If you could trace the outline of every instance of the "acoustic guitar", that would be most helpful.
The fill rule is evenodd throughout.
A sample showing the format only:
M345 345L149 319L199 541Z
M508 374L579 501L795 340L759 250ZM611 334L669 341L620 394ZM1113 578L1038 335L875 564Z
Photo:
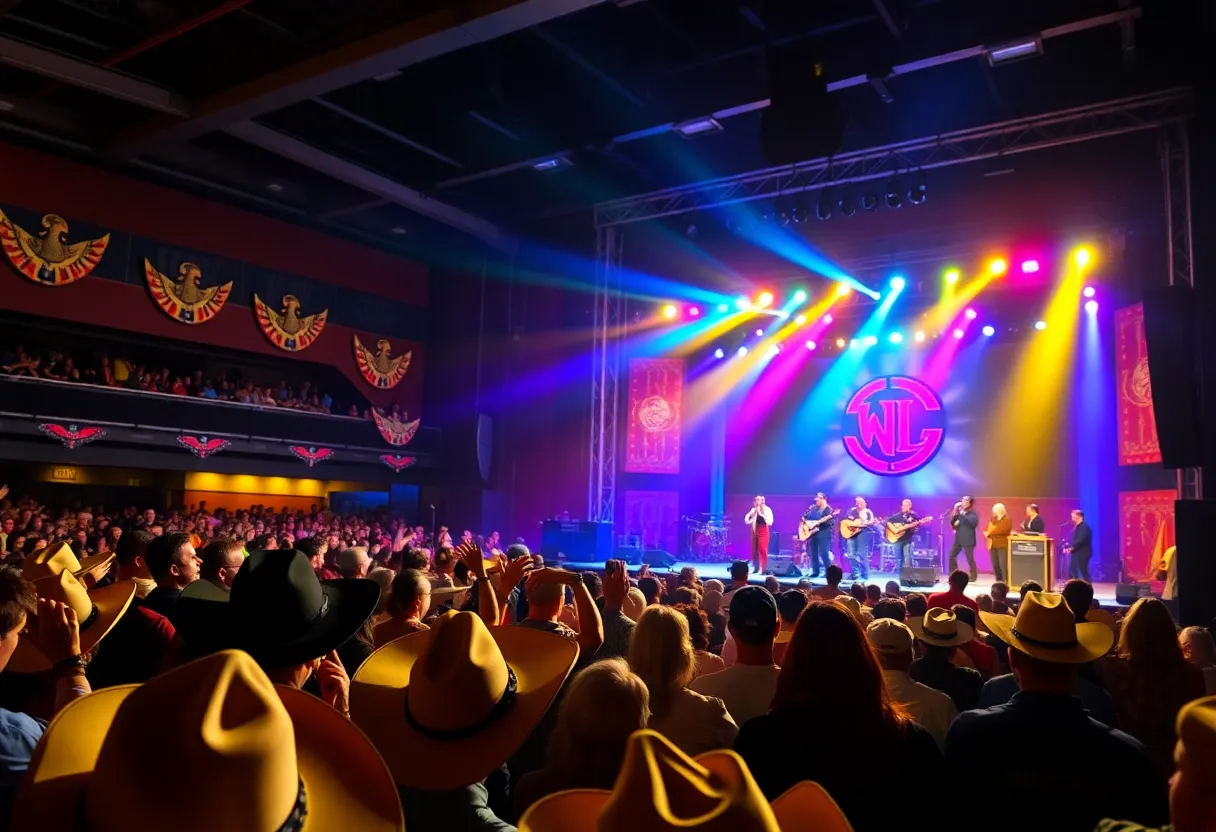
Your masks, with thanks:
M844 519L839 525L842 537L849 539L855 536L863 530L871 526L876 525L877 520L868 523L860 520Z
M830 515L825 515L817 520L813 521L809 521L804 519L800 521L798 532L798 537L799 541L806 541L820 526L833 517L838 516L841 510L834 510Z
M908 530L916 528L929 522L934 518L931 516L927 516L910 523L898 523L888 522L886 525L885 536L887 541L893 544L899 542L900 537Z

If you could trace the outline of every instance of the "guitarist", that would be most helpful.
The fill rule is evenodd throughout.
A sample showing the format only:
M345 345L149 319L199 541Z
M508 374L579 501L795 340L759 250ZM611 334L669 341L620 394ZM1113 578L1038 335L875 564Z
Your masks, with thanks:
M753 508L746 514L744 522L751 526L751 547L753 571L760 573L765 573L767 566L767 556L773 518L772 509L765 504L765 496L757 495L754 499Z
M872 545L872 532L867 528L864 528L845 540L847 557L851 568L850 580L868 580L868 571ZM865 498L857 495L854 507L848 511L846 519L857 525L866 527L873 526L876 521L874 512L868 508Z
M971 496L965 496L955 505L949 522L954 530L954 540L950 552L950 572L958 570L957 560L960 550L969 563L969 580L974 583L978 577L974 554L977 539L978 515L973 508L973 500Z
M807 552L811 561L812 577L818 577L821 565L825 572L831 561L830 552L834 520L833 511L828 504L825 494L820 492L815 495L814 502L802 517L803 521L816 524L814 531L807 541Z
M917 529L913 526L904 530L894 542L902 566L908 566L912 565L913 543ZM887 518L886 523L903 525L914 524L921 518L913 512L911 499L904 499L901 504L901 511Z

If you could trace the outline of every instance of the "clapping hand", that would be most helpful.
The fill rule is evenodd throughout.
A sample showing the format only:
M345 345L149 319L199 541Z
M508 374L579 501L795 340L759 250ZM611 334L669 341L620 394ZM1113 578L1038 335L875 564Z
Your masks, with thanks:
M503 591L506 592L534 573L535 564L531 555L521 555L509 563L504 569L502 583Z
M468 541L462 543L454 549L455 556L466 566L470 573L480 579L486 579L485 561L480 547L473 541Z
M603 588L604 603L605 609L617 610L621 608L630 588L630 582L624 563L620 561L609 561L616 566L606 572Z

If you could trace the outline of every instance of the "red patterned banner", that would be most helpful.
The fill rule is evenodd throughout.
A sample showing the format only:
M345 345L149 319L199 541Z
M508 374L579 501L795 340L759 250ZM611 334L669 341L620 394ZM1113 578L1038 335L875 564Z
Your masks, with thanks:
M680 359L634 359L630 361L629 386L629 414L625 468L626 472L678 474L680 469L680 450L684 361Z
M1117 347L1117 370L1119 383L1118 408L1119 465L1130 465L1160 462L1162 458L1155 423L1145 337L1143 305L1138 304L1116 310Z
M1120 548L1128 579L1135 581L1149 581L1154 579L1154 566L1164 552L1156 549L1166 547L1173 538L1174 506L1177 495L1175 489L1146 491L1120 492L1119 499L1121 531Z
M643 549L660 549L677 556L679 551L678 531L679 499L678 491L625 491L625 505L626 532L640 536Z

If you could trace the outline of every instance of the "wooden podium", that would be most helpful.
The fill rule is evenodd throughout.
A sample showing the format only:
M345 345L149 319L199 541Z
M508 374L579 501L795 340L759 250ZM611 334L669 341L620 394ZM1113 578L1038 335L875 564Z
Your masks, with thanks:
M1016 587L1025 581L1032 580L1038 582L1045 591L1052 591L1054 583L1053 579L1054 541L1046 536L1036 535L1012 534L1009 539L1006 568L1005 573L1008 577L1009 587Z

